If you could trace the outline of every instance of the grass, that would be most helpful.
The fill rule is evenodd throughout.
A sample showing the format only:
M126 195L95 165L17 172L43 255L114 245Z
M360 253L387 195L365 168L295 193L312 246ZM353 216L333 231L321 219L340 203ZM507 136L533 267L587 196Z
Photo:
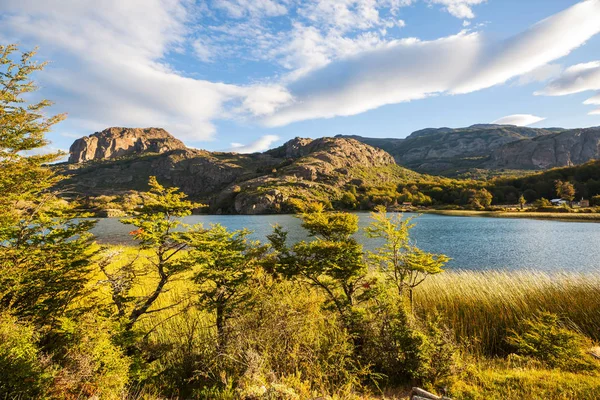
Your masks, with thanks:
M530 368L511 368L505 363L496 361L481 364L468 378L455 384L452 389L452 395L454 399L475 400L510 400L533 399L555 400L576 399L598 399L600 395L600 376L570 373L562 371Z
M520 212L492 211L455 210L423 210L422 213L429 213L450 216L484 217L505 218L520 218L554 220L577 221L583 221L600 222L600 213L567 213L535 212L530 212L526 211Z
M477 344L476 348L487 354L501 354L506 352L505 338L508 331L517 328L520 322L535 315L541 311L553 312L569 322L575 328L596 341L600 341L600 274L548 274L540 272L464 271L460 272L448 272L429 278L415 292L415 309L422 314L436 310L441 314L460 340L470 339Z

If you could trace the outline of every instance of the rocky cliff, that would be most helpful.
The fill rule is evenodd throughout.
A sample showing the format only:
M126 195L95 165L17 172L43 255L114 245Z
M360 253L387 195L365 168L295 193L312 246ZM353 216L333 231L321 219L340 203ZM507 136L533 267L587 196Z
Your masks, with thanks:
M75 141L70 148L70 152L69 163L80 163L88 161L96 161L112 159L126 156L137 155L145 153L163 153L174 150L182 150L187 148L182 142L171 135L163 129L157 128L124 128L112 127Z
M493 152L489 167L494 168L527 169L546 169L555 167L572 166L582 164L588 161L600 158L600 127L584 129L576 129L510 143L497 149Z
M481 124L463 128L454 129L448 128L429 128L414 132L405 139L385 139L350 136L362 142L382 149L390 153L399 164L419 172L453 176L474 168L485 168L485 163L489 161L491 155L495 150L508 144L522 140L551 134L562 131L561 129L541 129L502 125L491 125Z

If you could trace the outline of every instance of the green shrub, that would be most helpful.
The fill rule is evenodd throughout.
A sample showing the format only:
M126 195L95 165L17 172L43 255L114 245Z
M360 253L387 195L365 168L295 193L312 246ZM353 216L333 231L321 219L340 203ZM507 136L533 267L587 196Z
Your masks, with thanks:
M35 398L42 397L50 387L54 370L50 366L49 361L41 354L37 345L37 337L35 329L31 326L19 322L17 318L7 313L2 313L0 317L0 393L7 398Z
M103 398L117 398L123 393L129 380L130 360L118 346L113 343L114 328L111 322L97 315L88 314L77 320L62 319L59 333L65 345L64 352L56 354L55 358L63 367L58 373L55 380L54 391L59 396L99 396Z
M513 331L507 339L508 343L515 348L516 354L528 358L540 361L546 366L552 368L558 368L571 371L590 370L598 367L585 350L592 348L590 340L581 334L567 328L560 322L557 315L549 313L542 313L532 319L525 320L520 332Z

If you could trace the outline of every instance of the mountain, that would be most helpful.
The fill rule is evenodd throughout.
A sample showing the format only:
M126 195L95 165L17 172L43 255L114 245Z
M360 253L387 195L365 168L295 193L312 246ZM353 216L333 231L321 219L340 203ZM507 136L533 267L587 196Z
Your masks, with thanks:
M514 142L503 146L493 151L489 165L492 168L531 169L547 169L557 167L579 165L591 160L600 159L600 127L584 129L575 129Z
M379 139L356 136L337 136L352 138L387 151L393 156L398 164L419 172L441 175L454 176L475 168L481 168L486 169L494 151L508 144L562 132L561 128L540 129L505 125L479 124L464 128L429 128L414 132L405 139ZM512 168L513 166L507 165L502 168Z
M71 147L69 162L55 166L65 178L61 183L62 188L68 190L71 196L111 196L146 190L149 176L155 176L165 185L179 187L193 199L207 203L211 212L258 214L291 211L295 202L340 200L348 190L354 190L358 187L390 183L395 184L404 179L414 178L419 175L398 166L390 155L384 151L349 138L294 139L275 149L262 153L247 154L212 152L187 148L179 141L165 131L153 128L143 129L111 128L85 138L79 139Z

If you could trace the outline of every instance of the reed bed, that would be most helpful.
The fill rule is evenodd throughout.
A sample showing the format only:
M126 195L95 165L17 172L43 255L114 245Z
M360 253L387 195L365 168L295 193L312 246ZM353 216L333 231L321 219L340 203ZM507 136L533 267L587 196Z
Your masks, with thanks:
M422 315L437 310L453 330L459 340L468 339L476 348L489 355L505 354L506 349L505 337L510 330L517 329L522 321L544 311L557 314L568 324L596 341L600 340L600 273L582 274L550 274L541 272L525 271L510 272L506 271L459 271L440 274L425 281L415 292L415 310Z

